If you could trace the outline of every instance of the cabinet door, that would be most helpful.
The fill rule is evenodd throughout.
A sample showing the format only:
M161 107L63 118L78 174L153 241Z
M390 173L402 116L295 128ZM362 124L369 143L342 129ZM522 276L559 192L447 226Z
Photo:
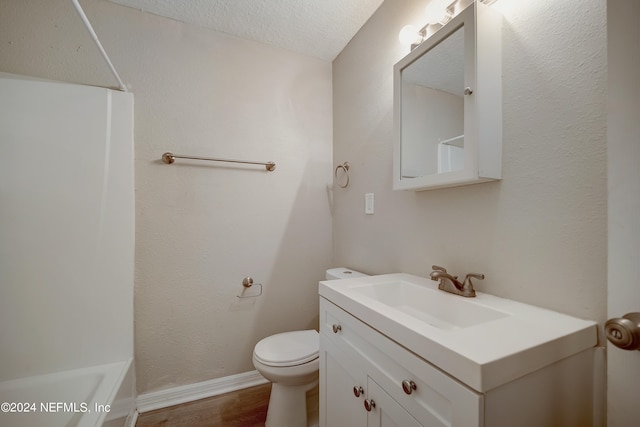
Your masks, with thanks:
M476 392L460 383L409 351L321 297L320 304L322 336L358 362L358 368L362 370L415 418L423 425L431 427L439 426L462 427L483 427L483 395ZM414 382L416 387L411 393L407 394L403 389L402 383L406 380ZM340 328L337 333L333 333L333 324Z
M367 416L367 427L427 427L422 425L414 418L397 402L374 381L368 378L368 399L370 411Z
M327 338L321 335L320 358L320 427L339 427L343 426L354 427L365 427L367 422L366 411L363 404L365 397L367 375L361 370L360 365L354 361L353 357L336 346Z

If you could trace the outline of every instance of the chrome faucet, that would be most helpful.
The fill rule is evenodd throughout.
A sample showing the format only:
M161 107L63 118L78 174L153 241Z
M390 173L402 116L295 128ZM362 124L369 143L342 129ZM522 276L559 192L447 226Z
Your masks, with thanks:
M471 279L471 278L484 279L484 274L470 273L466 275L464 280L462 283L458 280L457 276L453 276L448 273L445 268L433 265L430 275L431 280L439 281L438 289L458 295L466 297L475 297L476 295ZM447 286L447 281L451 285Z

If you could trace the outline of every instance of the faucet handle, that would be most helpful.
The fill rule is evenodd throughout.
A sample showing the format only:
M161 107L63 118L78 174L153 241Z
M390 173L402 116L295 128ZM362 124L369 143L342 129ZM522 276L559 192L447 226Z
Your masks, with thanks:
M465 276L464 282L465 286L467 284L471 284L471 278L474 278L482 280L486 277L485 276L484 274L474 273L470 273Z
M438 278L434 278L432 275L434 274L432 273L438 272L447 273L447 272L446 268L435 265L432 265L432 269L431 276L432 280L438 280ZM454 279L458 279L458 276L456 275L451 275Z
M485 278L484 274L474 273L468 273L465 277L462 287L462 291L461 295L468 297L476 297L476 292L474 288L472 283L471 278L476 278L482 280Z

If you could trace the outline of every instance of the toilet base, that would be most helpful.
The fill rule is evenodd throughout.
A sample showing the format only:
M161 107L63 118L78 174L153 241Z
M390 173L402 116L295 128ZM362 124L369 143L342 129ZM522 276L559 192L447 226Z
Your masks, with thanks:
M314 388L318 383L317 379L315 382L299 386L286 386L277 383L273 383L266 417L265 427L307 427L307 401L306 392Z

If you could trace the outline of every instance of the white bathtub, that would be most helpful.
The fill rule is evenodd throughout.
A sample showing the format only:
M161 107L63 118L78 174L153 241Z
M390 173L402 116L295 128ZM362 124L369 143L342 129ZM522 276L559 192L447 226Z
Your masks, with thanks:
M101 426L111 409L111 406L131 364L131 360L120 362L44 375L6 381L0 383L0 403L2 407L0 414L0 426L23 427L45 426L50 427L90 427Z

